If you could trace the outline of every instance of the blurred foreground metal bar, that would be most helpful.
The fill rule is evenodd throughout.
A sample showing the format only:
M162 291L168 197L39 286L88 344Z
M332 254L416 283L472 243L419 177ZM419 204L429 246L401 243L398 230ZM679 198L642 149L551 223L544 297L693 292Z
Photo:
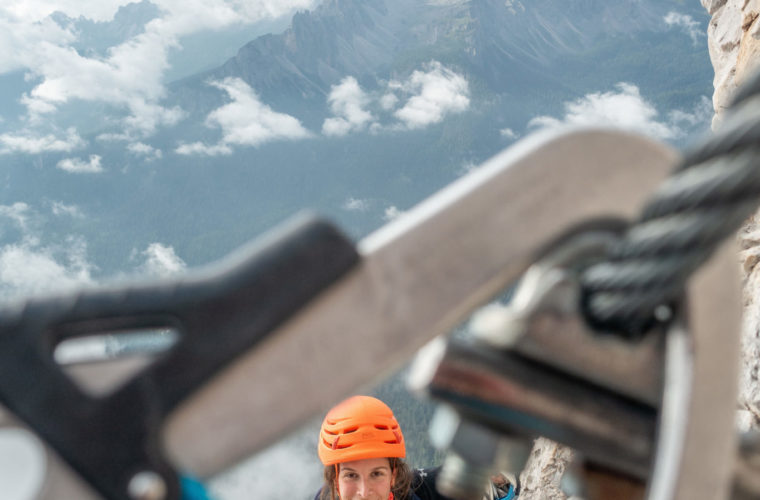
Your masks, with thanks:
M345 396L401 366L421 346L435 336L451 330L516 279L545 251L558 235L599 216L629 220L638 210L646 197L666 176L677 155L667 147L636 135L609 130L575 129L547 132L529 138L498 155L358 244L358 262L344 275L301 306L283 322L273 321L271 331L256 337L255 342L226 348L239 354L231 364L215 363L213 374L199 390L189 393L173 390L168 414L150 425L160 426L162 451L173 466L202 478L215 474L274 441ZM172 307L170 290L180 283L164 282L155 287L120 289L92 290L62 298L61 305L70 303L80 321L93 316L107 321L89 326L122 325L120 301L129 299L129 322L147 327L168 326L184 331L181 314L166 325L145 321L144 313ZM232 322L243 330L260 320L260 312L245 301L236 301L227 311L241 314ZM215 330L215 317L194 311L192 297L185 296L181 309L195 319L193 330ZM714 401L728 400L733 392L719 375L714 388L721 396ZM726 446L715 446L709 453L717 460L727 460L731 439ZM181 279L191 283L215 279L209 272ZM218 290L213 286L204 289L203 298L213 301ZM87 322L80 322L71 335L88 334ZM215 351L213 335L203 341L210 353ZM723 430L725 418L714 418L711 425ZM174 370L168 376L181 382L184 373ZM87 309L75 309L83 296ZM187 359L205 354L195 349ZM224 270L235 277L235 267Z

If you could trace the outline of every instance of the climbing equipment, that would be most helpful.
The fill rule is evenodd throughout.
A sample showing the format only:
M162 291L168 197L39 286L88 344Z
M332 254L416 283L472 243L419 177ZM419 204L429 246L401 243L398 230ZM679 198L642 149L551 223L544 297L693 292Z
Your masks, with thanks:
M597 222L573 230L554 241L520 280L508 305L495 303L478 313L471 324L472 338L435 341L418 358L412 386L455 409L456 418L441 419L430 431L449 453L440 479L443 488L465 498L477 498L477 489L498 457L499 439L523 451L533 436L547 436L573 447L581 456L586 491L572 491L587 498L641 498L645 493L648 499L754 498L760 495L757 473L758 439L745 437L737 457L733 424L738 364L740 301L734 251L721 245L757 207L760 171L757 167L760 101L759 74L737 96L722 130L687 152L672 174L652 195L636 220L616 229ZM493 438L490 446L473 447L463 435L471 436L474 429ZM518 453L510 465L519 471L526 457Z
M401 430L390 408L380 400L367 396L354 396L342 402L328 412L321 425L318 447L318 454L321 461L325 466L346 462L370 458L405 458L405 444Z
M739 286L730 248L715 252L719 244L751 210L752 150L758 127L744 127L750 96L727 123L733 143L712 139L684 157L676 174L686 180L663 182L679 155L665 146L632 134L599 129L571 129L541 133L528 137L354 246L330 224L304 216L221 262L178 279L80 291L63 296L35 298L0 309L0 402L8 411L5 425L26 426L43 439L48 459L46 481L39 498L91 498L176 500L181 493L178 469L201 479L227 468L403 362L433 337L446 334L495 297L514 286L514 297L508 306L494 306L469 340L438 340L418 360L412 385L454 409L432 435L451 454L446 480L457 489L472 470L477 478L535 435L546 435L576 447L606 477L622 477L649 484L649 499L726 498L732 480L735 446L733 424L738 358ZM169 330L172 344L114 385L91 394L74 382L55 359L56 346L73 339ZM94 365L86 378L104 382L116 368ZM712 206L723 199L734 207L712 215ZM734 173L726 179L717 173L726 167ZM644 203L652 192L660 193L649 206Z

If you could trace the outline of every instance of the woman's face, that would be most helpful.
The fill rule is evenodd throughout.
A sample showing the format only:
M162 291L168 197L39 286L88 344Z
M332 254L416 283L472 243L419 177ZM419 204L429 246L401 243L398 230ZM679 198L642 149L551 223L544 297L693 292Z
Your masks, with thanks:
M338 487L341 500L388 500L395 476L390 467L390 461L386 458L371 458L339 464L338 479Z

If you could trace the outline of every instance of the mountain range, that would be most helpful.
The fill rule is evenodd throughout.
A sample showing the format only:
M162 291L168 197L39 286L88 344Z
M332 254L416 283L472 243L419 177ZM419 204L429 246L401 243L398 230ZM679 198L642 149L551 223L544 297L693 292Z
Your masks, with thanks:
M230 52L230 39L206 45L194 62L200 71L166 84L160 105L182 117L146 135L124 134L129 111L102 103L72 102L58 110L80 132L85 146L73 152L5 153L4 183L0 187L3 201L27 203L37 215L38 233L52 241L75 237L85 242L92 276L98 279L133 270L135 253L157 241L171 247L190 266L215 259L302 208L312 208L339 222L352 237L361 237L552 117L561 120L570 113L568 105L588 97L638 99L656 111L648 119L665 128L673 110L688 115L671 135L663 131L661 138L680 145L706 126L692 115L711 92L711 69L703 38L690 37L687 24L665 22L672 12L703 28L707 15L691 2L648 0L519 1L515 0L324 0L312 10L297 12L283 30L252 37L233 55L210 68L211 54ZM160 10L147 0L123 7L109 24L56 15L56 22L75 26L80 36L77 51L102 55L112 45L140 33L141 25L160 16ZM172 71L179 76L191 71L193 55L175 50ZM78 217L52 217L49 207L56 203L77 208ZM98 163L92 174L74 173L62 167L87 164L96 156ZM19 234L10 229L0 234L0 243L11 244ZM28 85L19 78L6 75L0 85ZM7 118L0 126L10 127L13 121ZM204 45L198 37L189 46Z

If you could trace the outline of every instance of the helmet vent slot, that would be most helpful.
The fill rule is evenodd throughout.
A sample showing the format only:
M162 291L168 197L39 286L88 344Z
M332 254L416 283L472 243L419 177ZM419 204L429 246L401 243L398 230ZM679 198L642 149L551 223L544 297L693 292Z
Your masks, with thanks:
M403 440L403 438L401 434L397 429L397 427L393 429L393 433L396 439L394 442L394 444L401 444Z

